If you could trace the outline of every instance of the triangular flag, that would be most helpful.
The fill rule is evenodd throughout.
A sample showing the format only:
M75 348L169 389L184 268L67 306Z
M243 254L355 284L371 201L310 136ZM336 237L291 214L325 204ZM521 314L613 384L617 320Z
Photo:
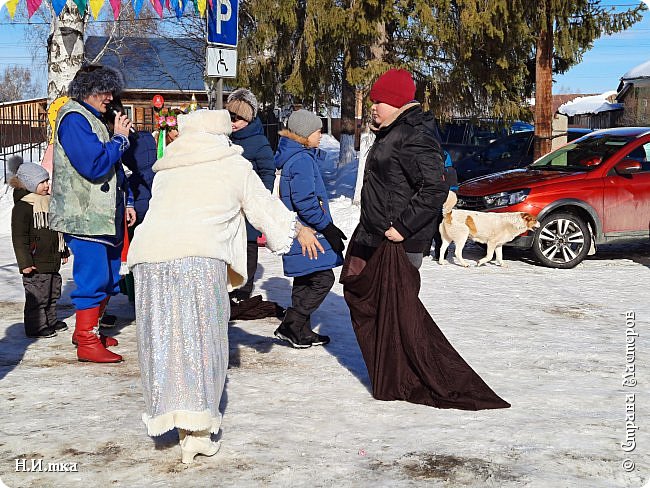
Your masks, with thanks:
M165 7L168 9L166 10L170 10L170 0L165 0Z
M78 31L69 27L60 27L60 30L64 46L66 50L68 57L70 57L75 45L79 39L82 34Z
M198 10L200 17L204 17L206 10L206 0L195 0L197 4Z
M57 17L60 15L66 3L66 0L51 0L52 6L54 10Z
M87 0L73 0L76 5L81 16L85 14L87 7Z
M177 18L180 19L183 13L182 4L181 5L181 0L170 0L171 5L175 13Z
M134 11L136 18L138 17L143 5L143 1L145 0L132 0L132 3Z
M163 16L163 6L161 2L161 0L150 0L153 7L156 12L159 16L161 19Z
M37 11L40 6L42 2L42 0L27 0L28 16L30 19L32 15Z
M117 20L119 16L121 4L120 0L109 0L114 16L114 19Z
M13 20L16 10L18 2L18 0L7 0L6 5L11 19Z
M105 0L90 0L90 10L95 20L97 19L102 8L104 4Z

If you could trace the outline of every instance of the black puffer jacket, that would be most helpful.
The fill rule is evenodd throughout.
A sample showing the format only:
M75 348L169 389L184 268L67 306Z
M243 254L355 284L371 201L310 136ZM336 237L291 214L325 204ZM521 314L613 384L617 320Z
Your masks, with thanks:
M14 201L11 224L13 245L19 270L21 271L32 266L36 266L36 273L55 273L59 271L61 264L61 258L69 256L67 250L59 253L59 244L58 233L48 228L35 229L33 218L33 205L20 200L29 193L27 190L15 188L13 193Z
M367 158L361 195L361 209L360 224L356 234L356 241L369 246L377 247L384 238L384 233L391 225L405 238L404 247L407 252L428 252L433 236L433 222L436 215L440 213L448 192L448 186L444 180L442 150L438 139L433 116L423 112L420 104L411 104L402 108L394 121L375 130L376 138Z

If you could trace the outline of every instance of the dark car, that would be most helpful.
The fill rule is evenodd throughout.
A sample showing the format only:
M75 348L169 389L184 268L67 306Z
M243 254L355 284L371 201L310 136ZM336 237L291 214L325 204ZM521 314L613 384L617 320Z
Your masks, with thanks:
M510 169L522 168L532 163L534 148L534 131L526 130L496 140L480 151L454 162L459 182L465 181L472 178ZM592 131L590 129L570 128L567 132L567 142L570 142Z
M495 140L509 134L523 130L530 130L534 127L526 122L518 121L510 123L497 119L478 119L457 118L439 124L439 132L443 148L450 154L453 161L458 161L485 148L489 144Z
M626 240L647 240L650 236L650 127L626 127L595 131L544 156L526 168L507 171L472 179L461 184L458 191L458 207L471 210L502 212L522 211L535 215L541 224L539 228L514 240L510 245L531 249L539 262L547 266L557 268L572 268L596 251L595 245Z

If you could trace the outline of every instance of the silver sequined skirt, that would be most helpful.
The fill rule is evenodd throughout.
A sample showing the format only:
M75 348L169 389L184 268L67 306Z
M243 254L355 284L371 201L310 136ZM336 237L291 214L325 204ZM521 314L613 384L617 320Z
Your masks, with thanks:
M192 431L207 430L217 433L221 422L219 405L225 383L229 354L227 330L230 310L227 288L227 266L222 260L200 257L187 257L168 262L138 264L134 268L138 352L146 410L143 419L151 436L160 435L176 427Z

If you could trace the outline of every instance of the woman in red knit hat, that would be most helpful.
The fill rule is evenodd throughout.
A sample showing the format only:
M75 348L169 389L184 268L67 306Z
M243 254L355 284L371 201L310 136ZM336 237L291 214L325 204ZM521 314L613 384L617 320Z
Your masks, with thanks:
M425 252L430 249L435 222L449 191L443 175L443 158L433 115L424 113L420 104L414 100L415 85L409 72L401 69L391 69L380 77L370 90L373 123L371 127L376 136L367 158L361 195L360 221L352 237L341 275L345 299L350 309L353 326L371 380L373 397L382 400L401 400L443 408L455 408L472 410L509 407L508 403L497 396L465 362L446 339L418 298L420 283L419 269Z

